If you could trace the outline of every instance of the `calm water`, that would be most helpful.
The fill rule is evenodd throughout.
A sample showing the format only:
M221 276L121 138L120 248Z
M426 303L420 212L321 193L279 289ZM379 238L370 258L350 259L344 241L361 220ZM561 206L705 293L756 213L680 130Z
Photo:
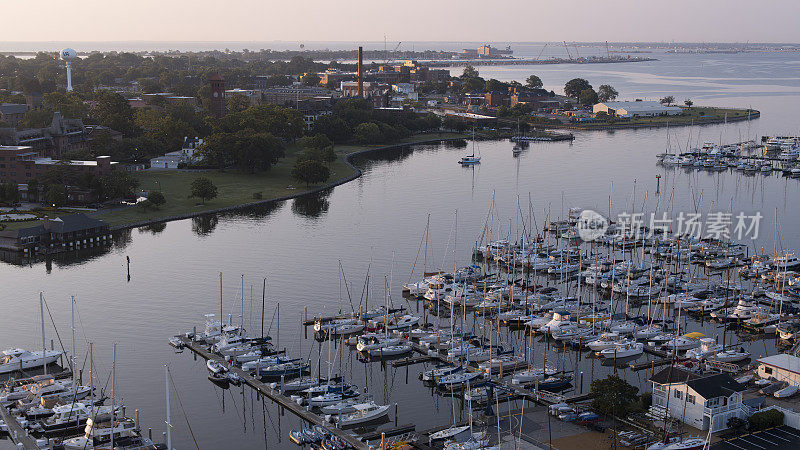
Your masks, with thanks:
M346 292L340 293L339 260L344 268L354 301L358 303L367 268L371 261L371 304L383 301L383 276L391 282L393 302L404 305L398 287L408 280L428 214L431 219L427 267L452 267L454 258L465 263L483 227L492 197L498 218L494 230L513 228L517 201L527 217L529 202L539 224L574 205L608 211L608 197L613 198L612 213L630 210L635 185L637 208L652 209L658 200L665 205L674 189L674 210L727 210L763 213L765 217L753 248L773 249L775 210L779 216L784 243L800 248L800 219L796 210L800 181L774 175L748 177L732 172L714 174L663 169L655 164L655 155L667 147L706 141L729 141L796 130L800 84L794 72L799 61L776 55L706 55L676 56L654 63L571 67L482 69L483 76L523 80L531 71L542 75L546 85L558 86L578 72L595 84L610 82L625 96L641 95L653 98L667 93L703 104L751 106L762 111L763 117L750 123L675 129L667 129L577 133L574 143L533 144L515 159L510 142L480 142L481 166L465 169L455 163L466 151L435 144L397 153L364 164L364 176L319 198L288 201L263 210L202 220L187 220L121 234L111 251L80 262L0 266L3 312L0 316L0 344L35 348L40 345L38 293L43 290L64 345L69 346L69 295L77 296L80 319L77 326L79 365L90 341L94 342L96 363L102 385L110 372L112 344L118 343L117 378L118 392L130 409L140 408L143 425L160 434L164 429L164 396L163 363L169 363L181 402L173 401L174 440L180 449L194 446L182 409L201 448L283 448L288 430L299 423L292 415L281 416L273 404L260 405L249 389L220 390L207 381L204 364L186 353L176 355L167 344L167 337L202 325L203 314L219 311L218 274L224 272L224 312L259 332L261 279L267 277L266 328L280 301L280 345L297 354L327 357L327 348L311 347L312 339L301 339L300 317L306 305L310 314L333 313L340 307L348 308ZM423 366L382 370L380 363L362 364L348 350L334 360L335 369L374 394L377 401L399 403L399 424L414 422L421 428L451 421L451 400L435 396L416 379ZM588 378L604 376L614 369L582 356L578 368ZM774 350L773 343L758 341L748 344L756 357ZM634 384L645 385L645 372L625 374ZM242 273L244 277L245 317L240 318ZM567 351L565 366L575 366L576 354ZM723 332L712 326L695 326L711 335ZM125 256L131 258L131 279L127 279ZM656 195L656 178L661 175L661 195ZM548 361L557 361L557 354L548 349ZM58 339L48 323L48 338ZM546 347L537 341L535 353ZM275 324L269 333L278 336Z

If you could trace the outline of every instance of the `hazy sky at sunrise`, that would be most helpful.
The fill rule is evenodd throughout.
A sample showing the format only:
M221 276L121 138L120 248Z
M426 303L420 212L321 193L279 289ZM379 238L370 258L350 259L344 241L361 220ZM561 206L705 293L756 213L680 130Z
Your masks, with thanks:
M0 41L274 41L382 41L385 34L393 41L566 41L800 42L800 0L521 0L412 0L398 1L376 0L302 0L298 1L250 0L83 0L67 1L45 0L2 0L3 19L0 31Z

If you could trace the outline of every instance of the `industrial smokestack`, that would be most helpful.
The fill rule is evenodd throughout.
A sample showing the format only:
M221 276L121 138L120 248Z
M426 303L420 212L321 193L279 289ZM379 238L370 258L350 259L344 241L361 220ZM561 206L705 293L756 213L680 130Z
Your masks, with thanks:
M363 83L363 47L359 46L358 51L358 96L364 98Z

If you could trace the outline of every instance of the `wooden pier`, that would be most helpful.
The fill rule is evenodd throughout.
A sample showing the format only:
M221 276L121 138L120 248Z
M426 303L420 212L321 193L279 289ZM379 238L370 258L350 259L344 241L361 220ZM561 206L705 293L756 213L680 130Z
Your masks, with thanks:
M561 402L572 403L583 401L591 398L589 394L581 394L568 397L564 395L547 391L528 390L523 385L516 385L503 380L499 369L491 371L496 377L491 380L501 386L501 388L514 393L519 397L523 397L529 400L546 406ZM428 349L416 343L411 343L412 349L417 352L446 364L452 364L452 362L443 357L439 351L433 350L430 354ZM466 364L464 369L470 372L478 372L485 373L484 371L470 364ZM508 370L504 367L502 373L503 376L513 373L515 370ZM523 368L521 365L515 369ZM524 367L528 367L526 362Z
M369 449L369 445L356 437L340 428L334 427L329 423L323 420L323 418L299 405L284 395L278 389L273 389L253 376L249 373L233 365L229 366L225 360L221 356L211 353L201 344L189 338L181 336L184 346L206 360L212 359L219 362L241 377L246 384L282 407L309 423L322 426L334 435L354 448L359 449Z
M8 429L8 433L13 441L17 446L21 445L25 450L39 450L39 447L36 442L16 420L5 406L0 405L0 414Z
M635 363L631 362L629 365L629 368L634 371L638 371L650 368L658 367L672 363L672 359L666 358L662 358L664 359L654 360L650 361L641 363Z

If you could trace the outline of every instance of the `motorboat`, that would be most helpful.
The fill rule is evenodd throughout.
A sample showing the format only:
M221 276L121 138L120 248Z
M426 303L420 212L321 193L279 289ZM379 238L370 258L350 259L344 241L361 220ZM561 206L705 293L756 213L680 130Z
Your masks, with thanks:
M448 366L444 367L441 367L429 370L421 373L419 378L423 381L434 381L439 378L456 373L460 372L464 370L463 366Z
M570 312L566 311L558 311L553 313L553 316L551 320L543 326L539 327L537 331L543 333L551 333L560 327L572 324L571 320L571 316Z
M460 164L465 166L479 164L481 160L481 156L476 156L473 154L474 155L464 156L457 162Z
M355 411L342 415L329 415L325 416L326 420L335 423L341 427L360 424L368 422L387 416L389 411L389 405L378 405L373 401L359 404L353 406Z
M208 371L214 374L221 374L227 372L228 370L223 364L218 361L213 359L208 359L206 364Z
M726 362L732 363L742 361L750 358L751 354L743 348L737 349L730 349L720 352L708 357L708 360Z
M610 348L612 348L620 341L621 337L618 333L603 333L600 338L587 344L587 347L594 351L598 352Z
M79 430L85 428L87 419L92 416L92 408L83 403L76 402L53 407L51 416L39 422L40 430L46 434L57 434L77 429ZM112 410L111 406L99 406L94 408L94 415L111 414Z
M86 419L85 435L63 441L63 446L65 450L86 450L108 448L113 436L116 448L144 448L148 445L154 445L150 440L139 436L135 421L129 418L116 416L114 418L111 413Z
M319 407L331 405L339 403L346 399L358 397L359 393L352 390L344 390L346 391L334 392L330 392L310 398L309 405L313 407Z
M459 440L459 437L468 434L470 428L469 424L465 426L452 426L436 432L429 434L429 443L431 443L444 440L448 440L452 439Z
M401 344L403 341L403 337L389 336L387 337L383 334L370 333L359 336L356 348L359 352L369 352L370 350L382 347L393 346Z
M461 372L452 374L441 377L435 381L438 387L448 389L457 389L462 387L469 383L481 378L483 376L482 372L473 372L463 371Z
M372 357L379 357L394 356L408 353L412 351L411 345L407 344L399 344L397 345L387 345L369 349L369 355Z
M723 346L721 344L717 344L716 340L712 338L700 338L700 346L692 349L687 350L685 356L690 359L698 361L702 360L723 350Z
M0 373L7 373L16 371L20 371L53 363L57 361L65 352L52 350L36 351L33 352L17 348L2 351L0 355Z
M478 368L485 372L491 372L498 371L504 368L512 368L526 361L523 357L510 354L508 355L502 355L485 362L479 364Z
M515 385L523 385L544 380L544 379L557 373L557 370L550 368L541 369L537 368L535 369L530 369L516 373L512 378L511 383Z
M356 397L352 397L333 404L327 405L320 408L320 412L324 414L330 414L332 415L349 413L355 411L354 406L360 404L364 403L364 401Z
M567 375L556 375L545 378L544 380L535 383L534 387L540 390L553 391L558 391L562 390L568 386L572 381L572 377Z
M645 344L633 341L625 341L623 342L619 342L612 348L608 348L601 351L599 354L605 358L624 358L641 355Z
M683 351L699 347L700 343L699 339L686 336L678 336L673 339L664 343L662 347L668 350L672 350Z
M707 442L704 439L692 437L688 437L684 438L678 438L666 439L662 442L658 442L647 447L647 450L700 450L704 448Z
M299 360L290 362L276 364L271 366L264 367L259 369L258 375L262 377L279 377L283 376L287 377L299 375L304 371L308 371L310 365Z
M644 339L646 340L656 336L662 333L663 329L661 325L655 324L651 324L638 329L632 334L635 339Z

